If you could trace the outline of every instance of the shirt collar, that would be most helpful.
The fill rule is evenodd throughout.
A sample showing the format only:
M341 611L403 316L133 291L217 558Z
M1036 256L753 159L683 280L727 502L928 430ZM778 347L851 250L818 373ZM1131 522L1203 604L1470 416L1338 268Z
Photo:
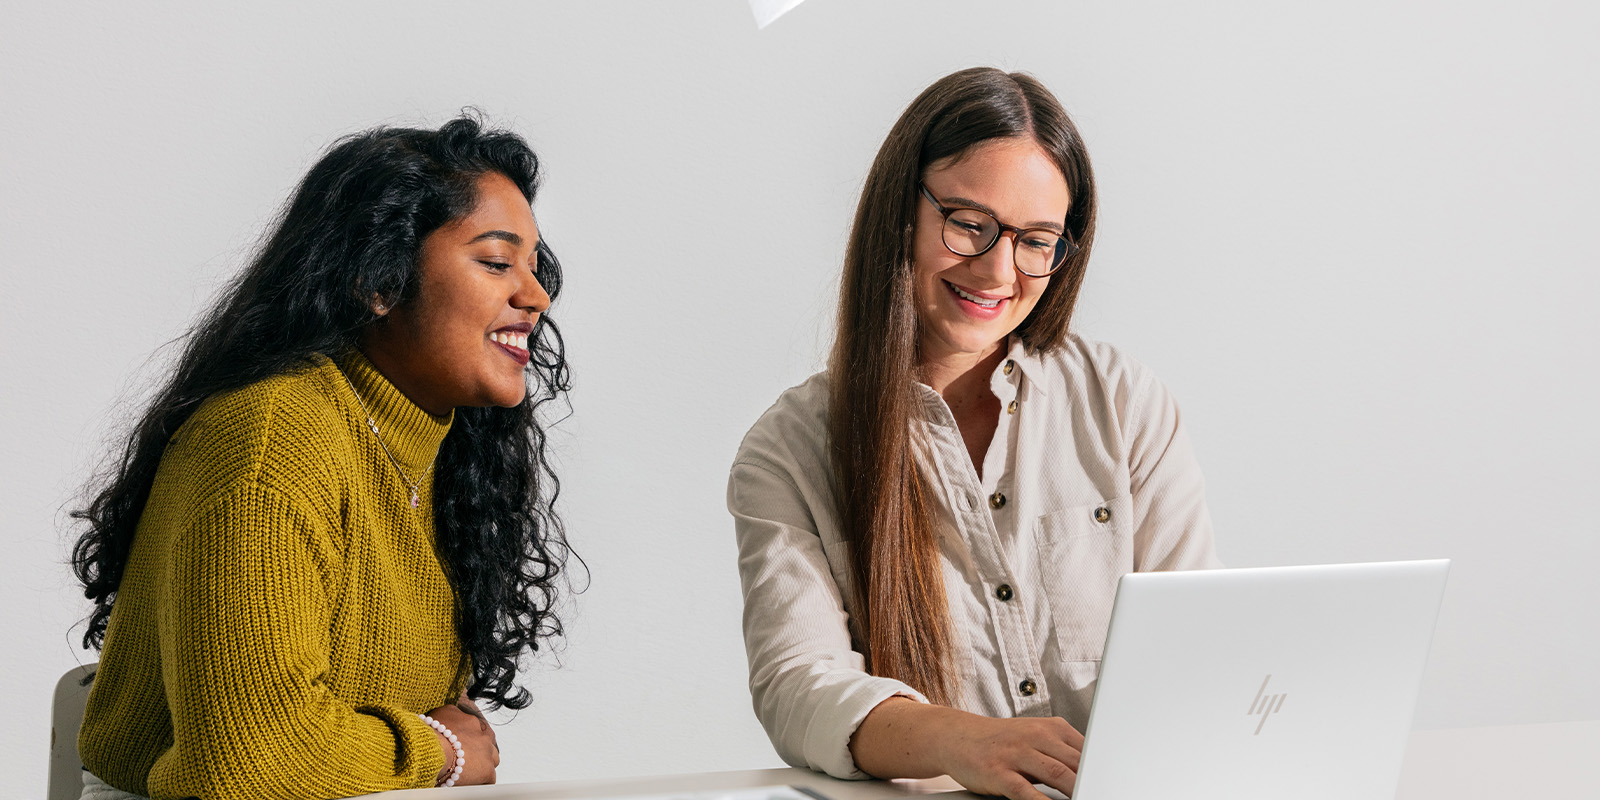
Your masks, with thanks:
M1027 348L1019 337L1011 336L1007 342L1006 355L995 368L991 376L990 388L1004 406L1016 398L1024 378L1030 383L1030 392L1039 395L1046 394L1045 372L1041 352ZM930 387L918 381L916 385L921 397L930 422L951 426L956 425L942 397ZM1010 374L1006 370L1007 364L1013 365Z
M1004 403L1014 398L1025 377L1030 384L1030 392L1044 395L1047 382L1041 353L1037 350L1030 350L1020 338L1014 335L1008 338L1006 355L996 367L991 379L991 388ZM1007 364L1012 365L1011 373L1007 374Z

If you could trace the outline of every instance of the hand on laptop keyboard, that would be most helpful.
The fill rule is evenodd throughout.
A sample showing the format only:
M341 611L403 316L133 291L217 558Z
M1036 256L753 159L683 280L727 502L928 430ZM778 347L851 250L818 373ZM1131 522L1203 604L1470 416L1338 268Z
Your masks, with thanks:
M942 706L922 704L907 698L890 698L873 709L861 724L851 742L851 750L859 768L879 778L919 778L947 774L970 791L1018 800L1048 800L1033 784L1041 783L1065 794L1072 793L1084 739L1081 733L1060 717L994 719Z

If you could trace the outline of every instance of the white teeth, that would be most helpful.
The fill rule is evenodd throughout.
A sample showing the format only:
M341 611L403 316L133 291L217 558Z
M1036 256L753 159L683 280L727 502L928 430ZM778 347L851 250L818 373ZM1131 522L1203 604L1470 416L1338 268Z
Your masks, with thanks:
M987 308L995 308L999 303L1000 299L986 299L978 297L964 291L953 284L948 284L961 297L980 306Z
M491 340L500 344L525 350L527 349L528 339L528 334L518 333L492 332L490 335Z

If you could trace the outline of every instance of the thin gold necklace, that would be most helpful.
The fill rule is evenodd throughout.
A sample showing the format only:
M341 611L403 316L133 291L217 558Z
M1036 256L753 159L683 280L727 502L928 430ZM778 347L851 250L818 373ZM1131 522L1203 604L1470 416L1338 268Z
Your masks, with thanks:
M370 411L365 405L360 393L341 369L340 374L345 379L366 415L366 424L372 432L386 455L404 481L410 487L410 506L414 509L418 508L420 501L419 484L430 474L435 462L430 462L429 466L415 481L411 479L392 452L387 446L375 421Z

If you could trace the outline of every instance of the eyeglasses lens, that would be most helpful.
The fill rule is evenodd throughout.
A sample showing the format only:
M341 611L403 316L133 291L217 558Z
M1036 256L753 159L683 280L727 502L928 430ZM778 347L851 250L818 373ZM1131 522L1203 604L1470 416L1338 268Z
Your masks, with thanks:
M994 243L1000 232L999 224L993 217L974 209L962 209L951 212L947 217L943 229L944 244L952 251L960 255L975 256L984 252ZM1026 274L1040 276L1051 273L1063 263L1068 255L1069 245L1066 239L1049 231L1031 230L1015 234L1014 257L1016 267Z

